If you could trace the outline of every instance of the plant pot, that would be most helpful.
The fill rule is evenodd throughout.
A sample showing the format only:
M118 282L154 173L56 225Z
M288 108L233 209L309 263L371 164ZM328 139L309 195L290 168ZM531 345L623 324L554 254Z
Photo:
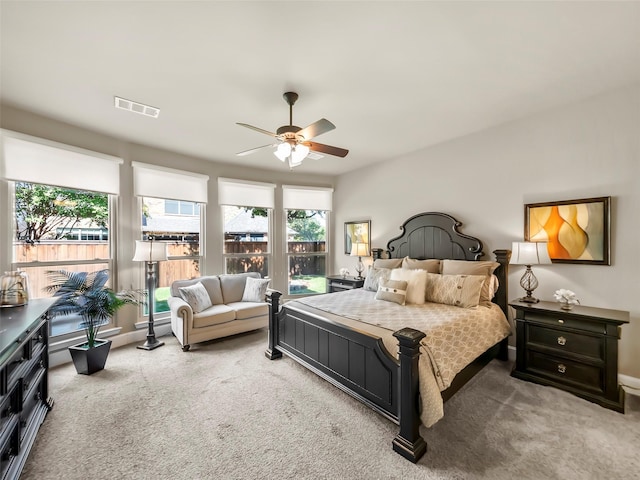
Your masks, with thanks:
M90 375L104 368L111 345L112 340L96 340L96 344L93 348L88 348L86 342L78 345L70 346L69 349L74 365L78 374Z

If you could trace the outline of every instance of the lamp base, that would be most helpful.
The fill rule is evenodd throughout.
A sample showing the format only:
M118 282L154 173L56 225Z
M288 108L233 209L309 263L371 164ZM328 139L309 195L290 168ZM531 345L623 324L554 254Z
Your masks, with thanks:
M521 298L520 298L516 301L523 303L529 303L533 304L534 303L538 303L540 300L534 297L530 296L526 296Z
M151 338L147 337L147 341L142 345L138 345L137 348L140 349L148 350L152 350L161 346L164 345L164 342L159 341L154 337Z

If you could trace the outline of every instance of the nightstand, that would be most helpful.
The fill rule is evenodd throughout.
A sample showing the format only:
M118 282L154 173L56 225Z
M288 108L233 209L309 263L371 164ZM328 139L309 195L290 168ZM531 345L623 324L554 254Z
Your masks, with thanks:
M356 277L349 276L345 277L339 275L337 276L330 276L326 277L327 281L327 289L328 293L332 293L340 291L349 290L358 288L362 288L364 284L364 278L359 279Z
M513 301L509 305L516 310L516 363L511 375L517 378L559 388L610 409L624 413L624 390L618 385L618 343L621 325L629 322L629 312L624 311L589 307L578 305L569 311L562 310L557 302L541 302L534 304Z

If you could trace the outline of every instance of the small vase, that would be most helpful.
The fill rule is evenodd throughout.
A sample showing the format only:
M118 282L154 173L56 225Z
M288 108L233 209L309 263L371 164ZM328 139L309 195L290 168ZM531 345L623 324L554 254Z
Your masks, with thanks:
M574 305L566 302L562 302L560 308L563 310L568 311L572 309Z

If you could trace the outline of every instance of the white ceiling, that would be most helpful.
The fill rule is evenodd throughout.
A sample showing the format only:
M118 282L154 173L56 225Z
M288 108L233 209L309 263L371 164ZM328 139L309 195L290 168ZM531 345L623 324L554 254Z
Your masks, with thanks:
M1 95L3 103L134 142L217 161L284 171L288 170L269 150L238 158L236 152L271 143L271 137L236 125L239 121L272 131L288 123L288 107L281 95L290 89L301 95L293 110L294 124L303 127L325 116L338 127L315 140L351 150L345 159L327 156L319 160L306 160L297 172L337 174L403 155L458 136L640 81L640 2L325 2L149 2L69 2L1 1ZM113 108L114 94L162 109L158 120Z

